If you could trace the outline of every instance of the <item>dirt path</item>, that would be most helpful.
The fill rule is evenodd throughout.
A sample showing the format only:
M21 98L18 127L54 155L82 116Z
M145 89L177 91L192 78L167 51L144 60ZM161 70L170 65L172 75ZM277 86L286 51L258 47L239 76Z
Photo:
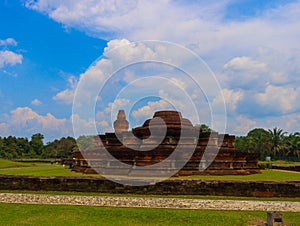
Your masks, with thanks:
M93 206L114 207L129 207L152 208L190 209L194 209L201 210L205 209L210 210L239 210L272 211L281 211L300 212L300 202L260 201L225 200L209 200L193 199L171 198L147 198L125 197L94 196L85 196L63 195L54 195L32 194L24 194L0 193L0 202L5 203L35 204L73 205Z

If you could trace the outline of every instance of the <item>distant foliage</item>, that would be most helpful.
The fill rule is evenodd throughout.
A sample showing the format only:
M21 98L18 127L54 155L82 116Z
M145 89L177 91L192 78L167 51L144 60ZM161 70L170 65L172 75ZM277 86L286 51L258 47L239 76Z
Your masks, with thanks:
M196 124L195 127L200 128L202 132L215 132L215 131L205 124L200 124L202 125Z
M63 138L49 142L45 145L43 142L44 136L39 133L32 135L30 142L27 138L18 138L13 136L5 137L0 137L0 158L9 159L33 159L37 158L41 159L50 158L73 158L73 150L77 147L75 139L71 137Z
M281 129L276 127L272 130L265 130L261 128L257 128L252 130L245 136L236 137L235 146L238 150L250 153L260 153L261 160L265 160L266 157L269 156L274 160L300 161L300 133L297 132L289 134Z
M64 137L45 144L43 143L44 136L39 133L36 134L32 135L31 140L24 138L17 138L13 136L5 137L0 137L0 158L9 159L23 159L38 158L42 159L49 158L57 158L61 159L73 157L73 152L78 149L81 151L89 150L93 148L95 144L94 136L80 136L77 141L71 137ZM248 132L247 136L242 136L236 137L235 144L236 149L244 152L253 153L260 153L261 160L265 160L268 155L274 160L300 161L300 133L298 132L289 134L281 129L276 127L271 130L266 130L262 128L256 128ZM205 124L195 126L201 128L201 132L215 132Z
M71 137L66 137L68 138L63 137L63 138L47 143L47 144L45 147L45 156L43 157L50 158L72 158L73 156L73 151L77 148L76 141L75 139Z

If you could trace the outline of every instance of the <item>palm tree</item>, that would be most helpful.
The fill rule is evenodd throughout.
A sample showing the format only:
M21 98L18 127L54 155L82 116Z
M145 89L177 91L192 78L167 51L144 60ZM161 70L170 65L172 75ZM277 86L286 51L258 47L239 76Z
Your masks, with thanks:
M297 133L291 134L287 137L287 142L286 142L288 147L287 151L286 156L290 156L291 155L299 159L300 157L300 134L299 132L295 132Z
M269 129L268 132L270 133L271 137L272 144L271 148L271 152L273 155L274 156L279 156L283 153L280 152L284 151L285 147L283 140L284 140L285 134L288 132L284 132L283 129L281 129L276 127L272 130Z
M258 128L251 130L247 135L246 139L247 141L247 147L250 153L251 152L256 153L260 153L262 158L269 155L271 148L271 137L269 133L265 130L262 128Z

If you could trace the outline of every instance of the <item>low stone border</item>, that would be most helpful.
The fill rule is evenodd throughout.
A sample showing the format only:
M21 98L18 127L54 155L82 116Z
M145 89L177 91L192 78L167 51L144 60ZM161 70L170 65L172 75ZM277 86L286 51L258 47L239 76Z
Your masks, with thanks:
M119 184L106 179L98 178L66 177L41 177L19 176L14 176L0 175L0 190L8 190L57 191L68 191L91 192L130 194L161 195L202 195L225 196L236 196L259 197L300 197L300 181L292 182L265 182L243 181L235 181L203 180L168 180L160 182L156 184L145 186L134 186Z
M293 165L289 166L288 164L288 166L280 165L272 165L272 169L284 170L289 171L299 172L300 174L300 165Z
M201 210L237 210L260 211L279 211L300 212L300 202L290 202L268 201L251 201L229 200L210 200L190 199L168 198L146 198L124 197L93 196L56 195L26 194L0 193L0 202L5 203L34 204L69 205L97 206L108 207L129 207L152 208L190 209Z

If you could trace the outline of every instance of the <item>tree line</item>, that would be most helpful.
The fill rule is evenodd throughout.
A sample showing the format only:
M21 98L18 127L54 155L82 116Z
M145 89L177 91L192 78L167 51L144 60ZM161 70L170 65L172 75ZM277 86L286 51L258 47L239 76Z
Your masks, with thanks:
M275 127L274 129L270 130L266 130L262 128L257 128L250 131L246 136L242 136L236 137L235 144L236 149L244 152L253 153L260 153L260 159L265 161L266 157L271 157L272 161L273 160L300 161L300 133L298 132L288 134L288 133L279 128Z
M247 136L238 136L235 140L235 146L237 150L249 153L260 153L260 159L263 160L269 156L273 160L300 161L300 133L298 132L288 134L288 133L279 128L276 127L271 130L266 130L262 128L256 128L248 132ZM12 136L0 138L0 158L9 159L41 159L54 158L58 159L71 158L73 157L73 151L78 148L76 141L73 137L64 137L45 144L43 143L44 136L39 133L32 135L30 140L27 138L19 138ZM77 139L82 146L86 146L86 148L80 147L81 150L87 150L92 141L84 136ZM210 132L214 130L203 124L198 126L205 132Z
M9 159L40 159L55 158L59 159L68 158L73 158L73 150L77 147L75 138L69 137L64 137L45 144L43 143L44 136L39 133L36 134L32 135L30 140L27 138L19 138L12 136L4 137L0 137L0 158Z

